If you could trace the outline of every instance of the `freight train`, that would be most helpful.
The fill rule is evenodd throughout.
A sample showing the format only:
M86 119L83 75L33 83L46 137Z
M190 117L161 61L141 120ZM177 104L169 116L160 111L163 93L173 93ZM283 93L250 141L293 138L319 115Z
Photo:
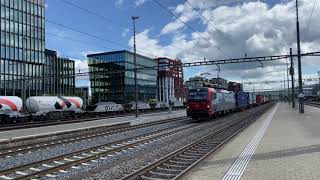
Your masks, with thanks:
M0 123L5 124L20 122L31 121L51 120L55 120L71 118L79 118L118 113L131 112L135 110L135 104L136 103L132 102L126 105L117 104L113 102L100 102L94 105L88 106L86 110L82 110L83 103L82 99L78 97L56 96L38 96L30 97L26 100L25 107L27 109L23 109L24 106L21 98L16 96L0 96ZM144 112L152 110L163 110L168 108L168 105L158 102L154 108L151 108L149 104L142 102L138 102L138 109L140 112ZM181 106L176 105L174 108L179 108L184 107L182 103Z
M215 117L219 115L224 114L235 111L243 110L253 106L257 106L269 102L268 97L263 95L253 95L255 94L240 91L236 92L224 90L215 89L210 87L203 87L205 88L191 89L189 91L187 101L187 116L194 118L192 119L205 118L209 118Z
M0 123L11 123L21 121L41 120L44 119L49 120L54 119L58 119L63 117L67 118L68 117L75 117L77 113L81 113L82 111L83 102L81 98L77 97L57 96L36 96L27 98L25 106L27 109L22 111L23 105L22 99L16 96L0 96Z

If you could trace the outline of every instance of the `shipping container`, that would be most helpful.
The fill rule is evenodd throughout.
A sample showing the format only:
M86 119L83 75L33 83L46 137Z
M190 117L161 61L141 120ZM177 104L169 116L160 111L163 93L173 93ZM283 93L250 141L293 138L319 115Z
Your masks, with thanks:
M259 105L264 104L265 100L264 96L262 95L256 95L256 103Z
M237 109L241 110L242 109L246 109L248 107L249 103L249 93L240 91L235 93L235 97Z
M253 93L249 93L249 102L250 106L255 106L256 104L256 95Z

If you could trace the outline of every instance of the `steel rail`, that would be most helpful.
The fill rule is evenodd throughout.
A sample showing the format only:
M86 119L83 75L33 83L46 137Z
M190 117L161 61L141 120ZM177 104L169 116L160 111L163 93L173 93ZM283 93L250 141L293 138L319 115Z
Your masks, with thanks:
M250 114L247 118L240 118L240 120L230 123L225 126L202 138L173 152L158 160L148 165L143 167L136 171L126 176L122 179L126 180L139 179L180 179L193 167L210 154L216 150L242 130L248 126L261 116L265 112L272 106L270 105L266 105L266 108L255 112ZM226 136L227 135L224 139L220 139L224 132ZM188 151L191 152L190 149L198 153L193 153L187 154ZM180 155L184 155L186 156L183 158L179 158ZM234 131L229 131L232 127ZM168 168L171 164L172 167ZM166 168L160 168L162 167L168 167ZM156 177L152 177L153 174ZM157 171L159 169L160 173Z
M315 107L320 108L320 102L304 102L305 104L311 106Z
M80 150L78 151L47 159L7 169L0 171L0 177L11 178L7 175L13 175L15 174L19 177L13 177L16 179L26 179L37 178L41 176L56 172L61 170L93 160L118 152L140 145L156 140L160 138L167 137L180 132L197 127L202 124L193 125L186 125L183 127L172 127L165 130L160 130L137 136L118 141L97 146ZM17 172L25 171L29 171L33 169L34 173L26 173L22 176L18 176ZM37 167L48 167L42 170ZM56 165L47 165L51 163Z
M186 117L177 117L179 118L166 119L168 120L152 122L136 125L125 127L117 129L112 129L109 131L105 132L107 127L101 127L97 129L92 130L93 132L88 131L84 131L84 133L80 134L75 134L74 136L74 132L68 137L57 138L53 140L49 140L35 143L25 144L18 146L11 147L0 149L0 158L4 158L3 157L15 155L37 150L59 145L63 144L72 143L82 140L87 140L97 138L103 136L108 136L113 135L127 131L130 131L142 128L150 127L159 125L164 124L175 122L185 121L190 119ZM35 140L37 139L33 139L33 143Z
M68 124L75 123L92 121L99 120L106 118L113 118L122 117L126 117L134 115L134 113L133 113L129 112L131 113L112 114L102 113L97 113L87 115L89 116L100 116L98 117L92 117L88 118L84 116L85 117L79 117L74 119L68 120L63 120L43 121L38 121L23 123L25 122L20 123L5 125L4 126L0 124L0 132L3 131L13 130L30 128L47 126L51 126L63 124ZM156 111L142 112L142 114L149 114L161 112L165 112L167 111L158 110L154 110ZM181 110L179 108L175 110Z

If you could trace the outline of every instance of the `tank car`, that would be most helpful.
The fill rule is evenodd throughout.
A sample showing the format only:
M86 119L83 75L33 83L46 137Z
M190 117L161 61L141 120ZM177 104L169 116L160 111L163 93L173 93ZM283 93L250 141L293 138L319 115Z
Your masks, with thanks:
M137 104L137 109L140 111L149 111L151 108L149 104L144 102L138 101ZM128 111L132 111L136 109L136 105L135 101L131 101L133 102L128 103L127 108Z
M78 97L56 96L32 96L34 97L29 97L26 101L26 106L29 112L32 114L33 118L41 118L43 117L48 120L53 119L55 119L69 116L74 117L76 112L82 112L83 101L82 99Z
M122 105L121 104L117 104L114 102L108 101L110 102L101 102L97 103L89 108L88 111L96 113L102 113L106 112L107 113L122 112L124 110Z
M224 90L217 90L213 88L200 88L198 89L190 89L188 94L187 105L187 114L189 117L196 118L200 118L202 117L209 118L217 116L219 114L230 112L236 109L234 94L233 92Z
M23 104L22 100L20 97L14 96L0 96L0 122L3 123L10 123L10 121L15 121L15 119L20 117L20 112L22 108Z
M173 101L173 108L180 108L184 107L184 106L183 102L179 101Z
M160 109L158 110L164 109L168 109L169 107L170 106L166 103L162 102L157 102L156 107L155 105L155 109Z

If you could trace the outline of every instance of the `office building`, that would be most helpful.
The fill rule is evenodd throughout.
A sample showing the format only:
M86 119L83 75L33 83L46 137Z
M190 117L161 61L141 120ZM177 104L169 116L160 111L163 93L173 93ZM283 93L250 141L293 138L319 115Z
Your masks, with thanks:
M100 102L112 101L121 104L126 104L130 102L135 100L134 71L134 53L124 50L121 51L118 51L94 54L87 55L90 76L91 90L93 103ZM151 98L156 98L157 88L157 64L156 60L137 54L137 59L136 59L138 71L137 73L138 95L138 100L146 102Z
M75 63L74 61L69 59L69 58L58 57L56 51L45 49L45 53L44 80L43 79L44 87L43 94L52 95L62 95L69 96L74 94L75 92Z
M220 78L213 78L209 80L210 83L214 85L215 88L224 89L228 89L228 80L218 77Z
M157 81L158 87L157 89L158 101L163 102L169 104L170 102L181 101L179 102L184 102L186 93L185 92L185 87L183 83L183 73L182 62L179 60L174 60L167 58L157 58L156 60L158 63L158 76Z
M197 88L206 87L210 86L208 87L213 87L213 84L209 83L209 80L202 77L196 77L198 76L194 77L188 78L190 79L186 81L185 84L188 89L192 89Z
M42 77L44 72L43 68L45 65L45 45L44 0L1 0L1 6L0 10L1 18L0 28L1 30L0 37L1 41L0 62L1 66L0 71L1 76L0 81L1 95L14 95L21 96L26 88L31 90L32 95L38 95L43 93L43 80L38 79L36 80L30 80Z

